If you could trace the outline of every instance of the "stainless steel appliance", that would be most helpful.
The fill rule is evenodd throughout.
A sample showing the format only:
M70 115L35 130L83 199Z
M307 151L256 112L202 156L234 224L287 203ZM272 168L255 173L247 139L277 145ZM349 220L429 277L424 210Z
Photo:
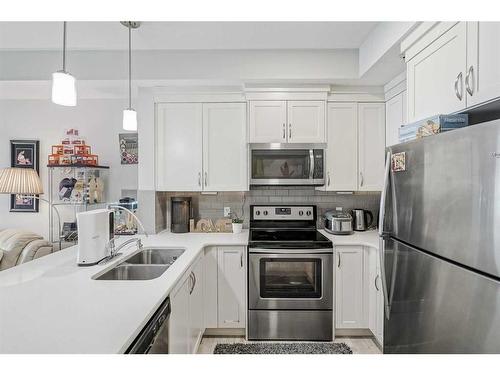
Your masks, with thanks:
M168 343L169 329L169 318L171 310L170 304L170 300L167 298L153 316L126 352L128 354L168 354L169 347Z
M384 353L500 353L500 120L464 128L388 148L384 189L381 198L380 250L385 312L384 327Z
M316 230L316 206L269 206L253 205L250 209L250 227L248 273L248 339L253 340L308 340L331 341L333 336L333 243Z
M324 174L324 144L251 144L251 174L250 185L324 185L325 181Z
M189 222L192 217L191 197L171 197L171 232L176 233L185 233L189 232Z
M326 231L333 234L338 235L348 235L353 233L353 229L352 216L348 213L340 211L341 212L333 211L327 211L324 215L324 226Z
M373 223L373 215L370 211L362 209L354 209L353 211L352 209L353 222L353 226L355 231L366 231Z

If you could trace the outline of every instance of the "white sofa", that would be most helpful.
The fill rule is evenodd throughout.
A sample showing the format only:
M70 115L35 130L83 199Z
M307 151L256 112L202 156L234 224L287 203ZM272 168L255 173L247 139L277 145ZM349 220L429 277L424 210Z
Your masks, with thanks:
M0 231L0 271L7 269L12 267L52 253L54 250L52 245L40 236L32 232L18 229L5 229Z

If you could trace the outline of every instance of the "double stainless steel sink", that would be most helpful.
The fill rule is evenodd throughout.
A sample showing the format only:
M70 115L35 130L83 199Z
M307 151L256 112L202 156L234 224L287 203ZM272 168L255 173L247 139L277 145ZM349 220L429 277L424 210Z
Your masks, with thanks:
M104 273L94 278L97 280L151 280L160 277L183 253L185 249L173 248L144 248L139 252L126 259Z

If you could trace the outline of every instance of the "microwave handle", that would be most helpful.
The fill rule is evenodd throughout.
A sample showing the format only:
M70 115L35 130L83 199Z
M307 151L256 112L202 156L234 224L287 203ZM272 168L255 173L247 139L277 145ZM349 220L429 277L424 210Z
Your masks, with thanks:
M314 177L315 165L314 154L314 150L312 149L309 150L310 164L310 169L309 178L311 181Z

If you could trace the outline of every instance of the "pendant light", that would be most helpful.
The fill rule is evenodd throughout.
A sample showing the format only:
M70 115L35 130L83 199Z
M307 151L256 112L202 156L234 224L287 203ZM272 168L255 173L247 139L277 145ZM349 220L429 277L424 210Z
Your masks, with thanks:
M66 22L63 22L63 40L62 63L62 70L52 73L52 102L59 105L68 106L76 106L77 102L76 85L75 78L71 74L66 71Z
M140 22L130 21L123 21L121 24L128 28L128 91L128 98L129 100L127 109L123 110L123 129L127 131L137 131L137 112L132 108L131 95L131 30L136 29L140 26Z

